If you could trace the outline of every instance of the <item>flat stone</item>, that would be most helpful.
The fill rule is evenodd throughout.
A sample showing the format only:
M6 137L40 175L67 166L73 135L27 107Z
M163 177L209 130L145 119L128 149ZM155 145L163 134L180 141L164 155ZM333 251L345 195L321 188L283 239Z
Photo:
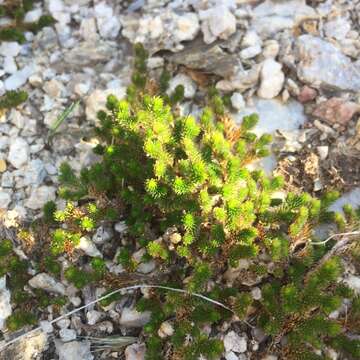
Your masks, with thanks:
M232 351L238 353L244 353L247 349L247 340L245 337L241 337L233 331L229 331L225 336L224 339L224 343L225 351L230 352L228 351Z
M26 202L25 201L25 206L28 208L35 210L40 209L45 205L45 203L51 200L55 200L56 195L55 197L56 190L54 187L48 186L43 185L32 190L30 196Z
M15 57L20 53L22 46L20 45L16 42L7 42L5 41L1 43L0 48L0 55L4 56L5 57L7 56L11 57Z
M71 341L76 339L77 335L75 330L71 329L61 329L59 332L60 337L62 341L67 342Z
M257 6L253 10L253 18L251 22L251 27L257 31L263 38L268 38L286 29L291 29L306 18L316 18L316 11L311 7L306 5L306 0L289 0L285 1L267 0L266 1Z
M93 360L95 357L91 354L90 347L91 343L88 341L75 341L64 343L59 340L55 340L56 351L59 357L59 360Z
M196 13L185 13L179 16L175 16L175 26L174 35L179 42L184 41L189 41L194 39L198 33L200 29L199 19Z
M202 22L201 28L204 35L204 42L208 44L214 42L217 38L224 39L228 39L236 30L236 20L235 16L231 13L227 7L223 5L221 5L199 12L199 16Z
M34 74L36 70L34 65L26 65L25 67L20 70L17 71L10 76L4 81L5 89L9 91L10 90L16 90L25 84L30 76Z
M121 314L120 320L119 321L120 325L125 326L123 327L135 328L144 326L150 319L150 317L151 313L147 311L145 312L139 312L134 309L126 308L124 308Z
M299 62L297 69L297 74L300 80L316 88L321 88L326 90L360 91L360 61L352 62L350 58L344 55L335 45L320 38L310 35L303 35L297 38L295 45L296 56Z
M80 240L79 244L75 247L80 250L84 251L85 254L91 257L102 257L102 253L98 250L94 243L89 238L85 237L81 237Z
M332 38L336 39L340 41L343 40L351 29L351 27L350 23L347 19L340 17L336 18L326 22L324 25L324 29L326 36Z
M325 101L324 101L317 105L315 109L312 113L313 116L318 118L326 122L331 125L335 124L339 124L343 126L347 125L350 120L356 113L360 112L360 105L354 102L344 100L344 99L334 97L330 99Z
M30 23L37 22L40 18L43 12L41 8L37 8L27 12L24 17L24 20L22 20L26 23Z
M345 204L349 204L350 205L355 209L359 207L360 205L360 187L358 187L344 194L332 204L329 208L330 211L333 211L343 213L343 209L342 209Z
M195 40L183 50L171 55L166 55L170 61L180 65L183 65L192 69L201 70L207 73L212 73L224 77L233 76L240 62L237 56L238 55L226 53L218 44L206 45L199 41Z
M30 151L28 143L22 138L18 137L14 139L11 139L10 147L8 156L8 160L15 168L19 168L27 162L29 157Z
M4 330L6 320L12 313L11 300L10 302L11 297L11 293L10 292L6 287L6 276L4 276L0 278L0 330Z
M254 58L255 57L260 54L262 50L260 45L255 45L244 49L240 51L240 55L241 59L245 60Z
M94 8L94 12L97 22L99 32L102 37L106 39L112 39L116 38L119 33L121 26L119 19L114 15L112 7L106 4L106 2L101 2L96 4Z
M65 295L65 289L64 285L57 281L49 275L45 273L40 273L35 276L29 280L29 285L34 288L39 289L41 289L48 292L57 293L61 295Z

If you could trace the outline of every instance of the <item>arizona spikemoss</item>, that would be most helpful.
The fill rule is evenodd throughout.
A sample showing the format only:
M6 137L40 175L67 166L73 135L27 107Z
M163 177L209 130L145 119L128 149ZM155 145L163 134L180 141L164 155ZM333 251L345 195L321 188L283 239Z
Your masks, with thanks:
M198 118L182 114L179 104L183 99L184 89L179 85L171 95L166 93L169 75L165 70L157 82L149 79L146 67L147 53L141 46L135 46L135 70L125 99L108 96L107 110L98 112L99 125L95 130L102 143L93 150L101 157L101 161L84 170L77 177L68 164L60 166L61 196L69 201L66 209L59 211L51 203L46 206L45 216L52 241L49 250L53 265L59 255L73 254L82 236L90 236L102 222L116 221L123 215L129 228L129 246L120 248L118 260L128 272L135 272L138 264L131 255L141 247L147 249L142 261L153 259L169 274L163 284L203 294L232 308L239 320L262 328L270 337L259 346L258 358L267 353L278 353L283 359L327 359L325 349L331 347L354 359L360 357L359 341L348 337L347 328L354 334L359 330L360 307L351 290L337 280L343 271L341 260L336 256L323 260L333 243L314 247L311 242L316 240L313 230L318 224L332 222L342 230L359 224L359 212L347 206L344 216L329 211L328 207L339 195L335 192L326 193L321 200L304 193L289 193L281 199L276 195L283 185L282 177L267 177L262 170L249 170L250 163L269 154L268 146L272 138L268 135L257 136L252 131L258 120L257 114L245 116L241 125L236 127L226 109L227 101L214 89L208 90L207 105ZM143 329L146 339L148 360L169 356L174 359L196 360L201 356L207 359L218 359L224 351L222 341L216 337L216 326L234 317L233 313L192 296L157 290L138 300L137 310L152 312L150 321ZM74 265L66 270L65 277L79 288L89 283L104 281L109 275L103 259L94 259L85 270ZM255 301L250 294L251 287L242 285L240 279L228 287L223 272L247 258L246 275L258 280L263 297ZM329 318L329 314L340 307L345 298L352 315L351 319L340 315L337 319ZM159 328L165 320L172 322L174 332L165 338L159 336Z

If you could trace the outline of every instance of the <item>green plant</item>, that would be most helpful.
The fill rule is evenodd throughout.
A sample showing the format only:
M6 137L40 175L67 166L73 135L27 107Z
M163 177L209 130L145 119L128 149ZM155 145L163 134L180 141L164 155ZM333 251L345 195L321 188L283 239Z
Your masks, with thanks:
M277 198L277 191L283 189L283 178L269 177L261 170L250 170L248 164L269 154L270 135L256 136L253 130L259 118L254 114L245 116L241 124L236 126L227 111L228 100L211 87L206 97L207 104L198 119L190 115L181 115L178 103L182 101L184 89L180 86L171 94L166 93L170 75L164 70L157 85L149 79L146 67L147 52L140 46L135 47L135 70L125 99L108 96L105 110L98 113L99 124L95 131L101 141L94 151L102 160L77 174L65 162L60 169L60 195L68 201L64 210L57 210L50 204L45 210L50 228L52 257L72 255L83 236L91 236L100 222L117 220L121 212L128 226L127 246L120 249L117 260L128 271L135 271L139 263L132 255L142 247L147 252L142 261L152 258L168 273L163 285L184 289L185 293L170 293L163 289L152 290L148 297L140 298L136 306L139 311L151 310L151 319L143 328L147 341L146 360L161 359L170 343L176 358L190 360L219 358L223 351L222 341L203 330L207 326L214 327L235 314L247 325L250 313L252 323L262 327L271 340L265 346L291 360L325 358L315 352L331 346L353 357L359 346L345 335L346 327L340 320L331 320L328 314L340 307L345 298L352 301L354 294L338 279L343 270L340 259L335 256L326 257L335 241L314 245L317 239L314 230L321 223L334 222L340 231L359 225L360 212L346 207L344 216L327 210L339 195L331 191L318 200L305 193L287 193L284 199ZM65 278L80 289L91 282L108 281L108 274L103 258L93 258L87 266L72 265L65 270ZM251 294L251 285L241 284L243 274L259 280L262 297L255 301ZM241 262L249 265L230 286L224 279L224 270L233 271ZM225 308L208 303L190 293L199 293L224 304ZM173 330L160 337L163 322L171 323ZM354 300L352 310L357 317L358 301Z
M0 40L5 41L16 41L20 43L25 43L26 39L24 33L26 31L30 31L36 33L45 27L53 25L55 23L55 19L50 15L42 15L39 20L33 23L25 23L24 18L25 14L33 8L34 1L26 0L14 0L10 1L7 1L4 5L0 5L0 17L7 17L12 19L12 23L3 27L0 27Z
M27 102L25 101L29 98L27 92L23 91L8 91L1 97L0 98L0 110L3 109L16 107L22 103Z

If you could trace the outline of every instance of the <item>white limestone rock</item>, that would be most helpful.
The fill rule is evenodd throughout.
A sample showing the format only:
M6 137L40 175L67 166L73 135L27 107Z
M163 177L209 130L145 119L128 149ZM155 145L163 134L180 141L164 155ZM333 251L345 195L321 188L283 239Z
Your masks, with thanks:
M0 190L0 209L7 209L8 206L11 202L11 196L9 192L2 190ZM4 175L3 176L4 178Z
M66 329L61 329L59 332L60 337L63 342L68 342L76 339L77 335L75 330L71 329L64 328Z
M39 273L29 280L29 285L34 288L39 289L41 289L48 292L56 293L62 295L66 294L65 293L65 289L64 285L57 281L49 275L45 273Z
M101 318L103 315L103 313L95 310L89 310L86 314L87 321L89 325L93 325L97 323Z
M147 311L143 312L139 312L134 309L128 308L124 308L121 314L120 320L119 321L120 325L125 326L123 327L135 328L144 326L150 319L151 313Z
M247 348L247 340L245 337L241 337L236 333L234 331L230 331L225 335L224 339L224 343L225 351L230 352L228 351L232 351L238 353L242 353L246 352Z
M26 23L30 23L37 22L40 18L42 16L43 12L41 8L37 8L32 10L31 10L26 13L23 21Z
M93 242L87 237L81 237L80 240L79 244L75 247L80 250L84 251L85 254L91 257L101 257L102 259L102 254L97 248Z
M59 340L55 340L56 351L59 357L59 360L93 360L94 356L91 354L90 347L91 343L88 341L74 341L65 343Z
M6 276L3 276L0 280L0 328L1 332L4 329L6 320L12 313L11 300L10 302L11 297L11 293L10 292L6 287Z
M291 29L306 18L316 18L316 13L314 9L306 4L306 0L289 0L285 1L267 0L266 1L257 6L253 9L253 18L251 22L251 28L255 29L263 39L269 38L278 33L286 29Z
M260 54L262 50L260 45L255 45L246 48L240 51L240 58L243 60L251 59L255 57Z
M236 19L232 12L224 5L220 5L209 9L201 11L199 13L200 20L202 21L201 27L203 34L205 43L209 44L215 41L217 38L225 40L229 38L236 30Z
M296 56L299 63L296 68L299 79L312 87L319 88L326 90L360 91L360 61L352 62L350 58L345 55L333 44L318 37L310 35L302 35L296 39L295 48Z
M181 15L175 15L175 24L174 35L177 42L185 41L189 41L195 38L200 29L199 20L197 14L188 12Z
M263 63L261 71L261 80L260 87L258 90L258 96L265 99L270 99L276 97L281 91L283 87L285 79L285 75L282 71L282 65L271 58L267 58Z
M15 57L20 53L22 46L17 42L11 42L3 41L0 46L0 55L5 57L7 56L11 57Z
M10 90L16 90L25 84L30 76L34 74L36 69L34 65L27 65L22 68L22 69L17 71L10 76L4 81L5 89L9 91Z
M37 187L32 189L30 196L26 202L25 201L25 206L28 208L35 210L40 209L45 205L45 203L51 200L55 200L56 189L54 187L50 186L42 185L44 186Z
M11 165L18 169L25 164L26 164L29 158L30 152L29 146L27 142L22 138L21 137L17 137L11 139L8 157L7 161L8 160L9 161Z
M245 101L241 93L237 92L234 92L231 97L231 103L234 108L239 111L239 110L243 110L245 107L246 106Z
M106 4L106 2L101 2L96 4L94 8L94 12L96 19L99 32L102 37L106 39L113 39L117 37L119 33L121 26L119 19L114 14L112 7Z

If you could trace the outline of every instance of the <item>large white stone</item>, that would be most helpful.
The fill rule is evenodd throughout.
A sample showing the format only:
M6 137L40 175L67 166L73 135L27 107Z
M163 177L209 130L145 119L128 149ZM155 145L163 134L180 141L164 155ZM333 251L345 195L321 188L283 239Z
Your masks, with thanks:
M55 340L56 351L59 357L59 360L93 360L95 357L91 354L90 347L91 343L88 341L75 341L64 343L59 340Z
M6 192L7 191L0 190L0 209L7 209L8 205L11 203L11 197L10 193Z
M28 208L35 210L40 209L45 205L45 203L51 200L55 200L55 196L56 190L54 187L43 185L44 186L37 187L32 189L30 196L26 202L25 201L25 206Z
M356 208L360 207L360 187L356 188L355 188L349 192L344 194L329 207L329 211L343 212L343 207L346 203L352 206L356 209Z
M245 337L241 337L233 331L229 331L225 336L224 339L224 343L225 351L230 352L228 351L232 351L238 353L244 353L247 349L247 340Z
M103 90L97 89L92 92L87 98L85 103L86 107L85 109L87 120L97 122L97 112L105 107L106 101L108 95L113 94L121 100L126 94L126 87L120 87L116 89L111 89Z
M77 335L75 330L65 328L67 329L61 329L59 332L60 337L64 342L68 342L76 339Z
M276 97L280 92L282 90L285 79L285 75L282 71L282 65L271 58L267 58L263 63L261 70L261 81L260 86L257 93L259 97L266 99L270 99Z
M27 81L29 77L35 73L35 66L33 65L26 65L25 67L20 70L16 71L15 73L10 76L4 81L5 89L9 91L10 90L15 90L19 88L24 85Z
M6 319L12 314L11 301L10 302L11 297L11 293L10 292L6 287L6 278L4 275L0 280L0 330L4 329Z
M133 328L140 327L144 326L150 319L151 313L147 311L145 312L139 312L134 309L126 308L124 308L121 314L121 316L119 322L121 326Z
M176 16L175 19L176 24L175 27L174 34L178 42L184 41L188 41L194 39L198 32L199 32L200 28L199 20L197 14L193 13L186 13L180 16Z
M343 40L351 29L351 25L347 19L341 17L337 17L337 18L331 20L325 23L324 28L325 33L327 37L334 38L340 41Z
M57 293L61 295L65 295L65 289L64 285L57 281L49 275L45 273L39 273L29 280L29 285L34 288L39 289L41 289L48 292Z
M204 37L204 41L209 44L216 40L218 38L226 40L231 35L236 31L236 19L232 12L224 5L220 5L209 9L199 12L199 16L202 21L201 29L202 29Z
M334 89L346 91L360 91L360 60L353 62L345 55L333 44L318 37L310 35L303 35L297 38L295 46L296 55L299 62L297 66L297 74L300 80L307 83L313 87L327 89Z
M263 38L267 38L285 29L291 29L298 23L307 18L312 18L316 17L316 11L311 7L306 5L306 0L289 0L283 1L267 0L253 9L253 19L250 26L257 31Z
M115 38L118 34L120 30L121 26L119 19L114 15L112 7L106 4L106 2L101 2L94 6L94 12L97 22L99 32L102 37L106 39L110 39Z
M7 56L12 57L16 57L19 53L20 52L22 47L16 42L5 42L5 41L1 43L0 48L0 55L4 56L5 57Z
M8 160L15 168L19 168L26 163L27 163L29 157L30 151L28 143L22 138L20 137L16 137L15 139L11 139L10 147L8 156Z
M145 344L131 344L133 345L129 345L125 350L125 360L145 360L146 348Z
M304 113L304 108L302 104L294 100L290 100L285 104L281 101L277 99L264 99L254 98L253 106L247 107L243 110L233 115L235 120L235 121L240 124L244 115L248 115L252 113L257 113L259 116L259 121L255 128L251 130L259 136L265 133L274 134L278 130L288 132L296 131L299 127L305 123L307 119ZM277 162L274 155L270 155L270 156L261 160L258 164L261 167L269 174L275 169Z
M27 12L25 15L24 20L25 23L30 23L37 22L40 18L42 14L42 10L41 8L37 8Z
M89 238L85 237L81 237L80 240L79 244L75 247L85 252L86 255L93 257L102 257L102 253L98 250L94 243Z
M8 74L14 74L18 69L16 63L14 59L14 57L8 56L7 55L4 59L3 66L3 70Z

